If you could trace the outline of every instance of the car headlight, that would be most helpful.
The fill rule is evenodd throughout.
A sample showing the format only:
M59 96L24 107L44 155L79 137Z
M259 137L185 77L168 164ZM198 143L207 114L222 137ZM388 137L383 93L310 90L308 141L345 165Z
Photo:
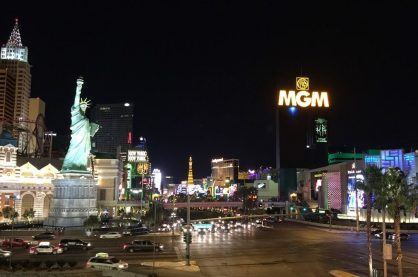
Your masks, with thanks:
M10 253L5 253L4 256L10 256Z
M124 268L124 265L123 264L119 264L118 267L120 268Z
M88 243L87 246L90 247L91 245L91 243Z

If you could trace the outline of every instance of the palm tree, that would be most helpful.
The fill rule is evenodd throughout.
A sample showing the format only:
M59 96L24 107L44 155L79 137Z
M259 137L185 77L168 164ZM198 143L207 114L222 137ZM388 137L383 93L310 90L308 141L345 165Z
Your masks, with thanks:
M395 237L395 242L397 254L398 274L399 277L403 277L402 258L402 253L400 236L400 232L401 210L406 216L406 211L410 211L415 209L417 201L417 190L414 184L410 185L407 184L405 173L398 168L388 168L385 174L386 176L387 188L387 207L389 214L393 217L394 221Z
M20 215L15 211L15 209L9 206L7 206L2 209L2 213L4 218L12 220L12 221Z
M386 221L385 223L388 201L388 191L387 189L388 185L388 181L387 174L383 174L382 170L381 173L381 180L382 180L377 186L374 191L375 199L374 207L378 209L379 212L382 211L382 242L383 248L382 246L383 258L383 267L384 277L388 276L387 275L387 262L385 258L386 240Z
M364 177L364 182L359 182L357 187L362 190L363 190L366 196L367 213L366 214L367 233L368 249L369 276L373 276L372 254L371 239L371 213L373 204L372 201L372 196L375 191L382 182L382 174L380 169L373 165L365 168L363 173Z
M31 207L29 210L25 210L22 216L23 218L27 219L30 224L35 216L35 212Z

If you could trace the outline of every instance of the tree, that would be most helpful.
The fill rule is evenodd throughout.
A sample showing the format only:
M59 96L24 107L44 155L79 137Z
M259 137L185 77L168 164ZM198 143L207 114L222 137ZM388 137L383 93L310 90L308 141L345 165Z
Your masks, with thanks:
M387 191L388 184L387 179L388 181L387 174L383 174L380 170L382 182L381 180L381 182L377 184L377 188L376 186L374 192L375 198L374 207L380 212L382 212L382 238L383 268L383 272L384 272L383 276L386 277L387 275L387 262L385 258L386 240L386 216L388 200L388 189Z
M3 217L7 219L13 220L19 216L19 215L12 207L8 206L6 208L5 206L2 210Z
M28 220L28 221L30 224L35 216L35 212L32 208L28 210L25 210L22 216L27 220Z
M408 185L406 178L405 173L398 168L388 168L385 173L385 177L387 194L387 208L389 215L393 217L394 221L395 237L395 242L397 254L398 274L399 277L403 277L402 258L402 253L400 236L400 232L401 210L406 216L406 211L410 211L415 210L416 205L417 201L417 190L414 184Z
M98 216L92 215L90 215L84 222L84 227L85 227L90 230L91 230L96 227L96 228L99 227L100 223Z
M249 209L253 209L255 205L255 202L257 198L257 189L253 187L249 187L249 188L244 186L240 186L237 191L237 198L241 201L243 202L243 209L245 214Z
M377 167L372 165L365 168L363 173L364 177L364 182L359 182L357 186L359 189L363 190L366 196L367 213L366 214L367 233L368 249L369 274L369 276L373 276L372 254L371 239L371 213L373 204L372 201L372 196L375 191L381 184L383 180L382 177L383 176L381 170Z

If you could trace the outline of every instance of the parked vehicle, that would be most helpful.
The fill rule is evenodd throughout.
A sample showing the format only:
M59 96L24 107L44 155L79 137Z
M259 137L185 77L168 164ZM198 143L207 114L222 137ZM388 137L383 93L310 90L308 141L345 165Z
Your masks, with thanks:
M2 242L2 247L5 248L27 248L31 245L29 245L29 241L24 240L19 238L15 238L11 240L9 239L7 239Z
M33 236L31 237L36 240L47 239L52 240L56 237L55 236L52 232L44 232Z
M155 243L151 241L147 240L135 240L129 243L125 243L123 246L123 250L124 250L128 252L143 251L154 251L154 249L157 251L162 251L164 247L163 246L163 245L159 243Z
M12 252L10 251L6 251L2 249L0 249L0 259L2 260L6 259L10 259L10 258L12 254Z
M107 238L120 238L123 236L118 232L110 232L100 235L100 238L104 239Z
M108 253L97 253L95 257L91 257L88 261L86 265L87 268L108 269L121 270L128 268L128 263L127 263L116 258L108 255Z
M91 243L82 241L83 240L77 239L62 239L60 242L59 246L65 251L72 249L79 249L86 250L91 248Z
M32 254L59 254L63 253L63 249L61 247L52 245L50 242L41 242L37 245L39 246L34 246L30 248L29 253Z

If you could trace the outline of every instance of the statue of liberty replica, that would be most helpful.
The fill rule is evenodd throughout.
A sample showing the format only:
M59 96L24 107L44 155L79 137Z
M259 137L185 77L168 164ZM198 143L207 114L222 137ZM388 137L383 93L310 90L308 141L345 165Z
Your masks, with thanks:
M97 199L97 188L92 173L88 169L90 157L91 143L91 137L99 130L99 125L90 122L85 113L89 105L89 101L81 98L81 91L84 81L80 76L77 80L76 92L73 105L71 108L71 141L60 173L56 179L52 181L54 188L54 196L48 218L43 225L58 227L82 227L85 221L89 215L97 215L96 201Z

